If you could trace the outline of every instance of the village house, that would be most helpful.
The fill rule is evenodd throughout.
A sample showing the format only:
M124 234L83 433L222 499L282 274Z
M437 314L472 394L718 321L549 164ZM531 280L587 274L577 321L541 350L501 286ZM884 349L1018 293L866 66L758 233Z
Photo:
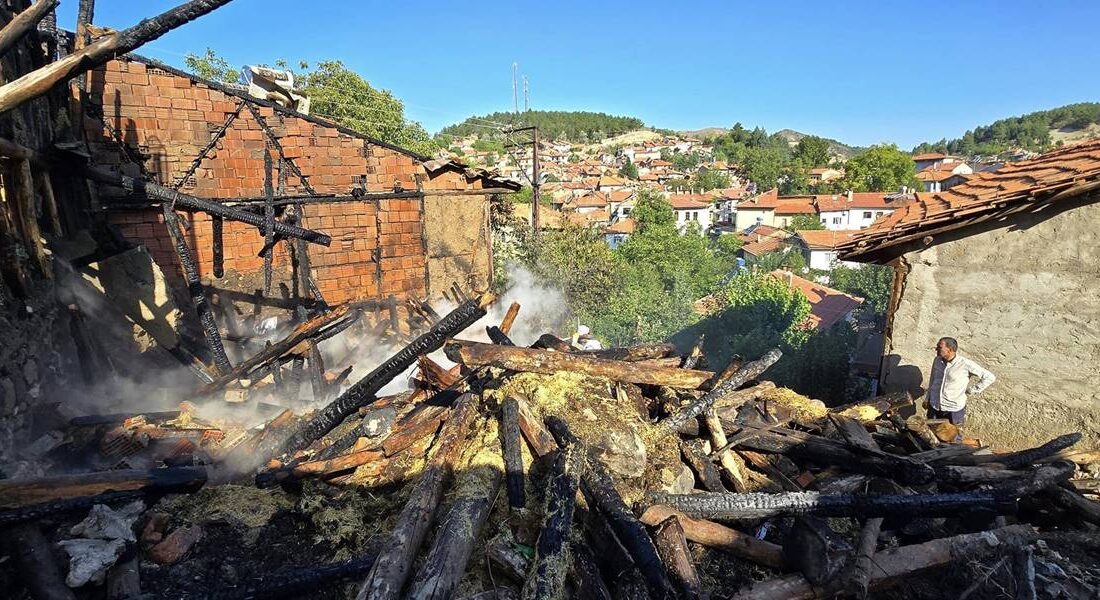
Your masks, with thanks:
M881 379L884 390L924 391L937 339L948 336L958 339L960 353L995 373L997 382L967 405L967 433L988 443L1027 446L1068 431L1084 432L1083 447L1096 447L1100 439L1100 334L1100 177L1100 140L1058 149L1031 160L1007 164L997 171L975 174L948 191L916 194L915 200L839 246L841 259L892 265L895 279L888 309Z
M776 252L784 253L797 251L792 234L786 230L771 228L773 232L769 234L764 233L753 235L753 239L744 243L739 252L742 258L750 262L754 262L764 256ZM765 225L760 225L761 228L769 228Z
M636 223L634 219L627 217L615 221L609 226L604 231L605 240L612 250L618 248L621 243L635 231Z
M596 189L602 192L624 191L630 189L634 186L630 181L615 175L605 174L599 178Z
M710 229L712 222L711 210L713 206L710 196L703 194L670 194L667 200L672 207L676 218L676 225L683 233L691 222L697 224L702 234Z
M859 230L796 230L794 240L802 250L808 267L817 270L830 270L838 264L850 267L859 267L861 263L851 262L842 262L837 260L837 248L840 244L849 240Z
M788 270L776 270L769 274L785 283L790 287L800 292L807 300L811 309L806 321L806 326L815 330L822 331L828 330L839 323L852 321L854 311L863 303L863 299L839 291L824 285L798 276Z
M629 216L635 205L636 201L636 196L634 190L622 190L609 193L608 198L609 203L608 205L612 222Z
M609 206L610 202L607 194L599 191L594 191L573 199L565 204L563 208L566 210L571 210L581 214L593 213L599 211L609 212Z
M961 161L954 162L939 162L917 172L917 179L921 181L926 192L937 192L946 190L964 181L966 177L975 171L966 163Z
M916 154L912 158L915 164L915 168L917 172L930 168L939 164L949 158L945 154L937 152Z
M828 229L837 230L849 230L869 227L875 220L889 214L910 201L911 195L896 193L864 192L849 192L844 194L824 195L814 196L814 202L817 207L822 224Z
M815 217L817 213L817 208L814 203L814 198L811 196L793 196L791 197L780 197L773 214L773 224L779 227L786 228L792 226L794 219L799 216Z
M779 202L778 190L773 188L764 192L741 200L736 204L734 216L734 225L736 230L742 231L758 223L775 226L775 216L774 212Z
M812 168L807 171L807 175L808 179L811 184L820 184L840 179L845 175L843 169L838 169L831 167L820 167L818 168Z

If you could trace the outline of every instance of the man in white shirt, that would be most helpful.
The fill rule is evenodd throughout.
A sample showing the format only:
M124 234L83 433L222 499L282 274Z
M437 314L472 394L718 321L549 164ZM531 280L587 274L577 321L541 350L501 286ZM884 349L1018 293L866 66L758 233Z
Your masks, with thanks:
M937 355L933 362L926 394L929 419L948 419L953 425L961 426L965 419L965 412L968 396L979 394L995 381L995 376L972 360L957 354L957 342L954 338L946 337L940 339L935 347ZM971 386L970 379L972 375L979 379Z

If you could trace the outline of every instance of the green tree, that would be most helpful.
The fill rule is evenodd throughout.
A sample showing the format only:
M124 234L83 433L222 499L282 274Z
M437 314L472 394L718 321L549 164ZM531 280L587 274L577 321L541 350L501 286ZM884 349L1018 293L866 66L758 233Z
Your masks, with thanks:
M200 77L217 82L229 84L236 84L239 79L240 71L231 67L230 63L224 58L216 54L211 48L207 47L203 55L198 55L191 53L187 53L184 60L187 69Z
M826 229L817 215L797 215L793 217L788 229L793 231L802 230L822 230Z
M721 189L730 187L731 183L729 178L726 174L719 171L703 168L698 171L691 179L690 188L703 192L715 189Z
M818 136L804 136L799 141L794 150L794 157L808 167L822 167L828 165L831 159L830 152L830 145L828 141Z
M875 145L865 152L848 160L845 166L845 174L843 183L847 189L859 192L895 192L906 186L912 189L920 189L920 184L915 175L915 164L910 155L900 150L894 144Z
M739 236L731 234L722 234L713 239L712 245L712 249L715 254L730 264L735 264L735 263L743 244Z
M892 290L893 280L893 268L886 265L865 264L857 268L852 268L841 265L836 266L829 274L829 285L838 290L856 296L864 298L866 307L870 309L877 317L884 317Z
M744 150L743 156L739 163L742 175L756 184L761 191L777 187L780 179L783 174L786 161L784 152L774 147L749 147Z
M628 159L625 164L620 168L618 172L620 176L633 180L637 180L639 177L638 167Z

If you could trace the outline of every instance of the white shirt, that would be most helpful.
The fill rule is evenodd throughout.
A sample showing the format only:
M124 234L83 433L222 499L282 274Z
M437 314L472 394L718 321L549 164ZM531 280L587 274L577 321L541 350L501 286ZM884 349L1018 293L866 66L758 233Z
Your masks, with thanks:
M949 363L938 356L934 359L929 380L927 395L930 405L933 409L948 412L958 411L966 406L968 394L978 394L994 382L995 376L972 360L957 354ZM979 382L968 388L971 374L977 377Z

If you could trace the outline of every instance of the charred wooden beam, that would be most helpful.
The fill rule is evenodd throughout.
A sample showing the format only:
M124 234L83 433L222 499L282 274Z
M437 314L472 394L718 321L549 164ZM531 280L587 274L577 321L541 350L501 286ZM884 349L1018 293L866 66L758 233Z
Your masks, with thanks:
M40 0L15 15L0 31L0 56L6 52L30 31L53 9L59 4L59 0Z
M651 505L642 513L640 520L647 525L654 526L673 516L677 518L686 535L687 539L710 548L719 549L739 557L770 568L779 569L785 567L782 549L779 545L759 539L731 528L705 520L693 518L671 507L663 505Z
M1009 469L1016 469L1034 464L1059 453L1074 445L1082 439L1082 433L1074 432L1057 437L1035 448L1010 453L960 456L942 461L947 464L962 465L979 465L989 463L997 463Z
M714 464L704 453L701 440L694 440L681 442L680 447L683 458L696 474L704 489L713 492L724 492L728 491L722 483L720 474Z
M541 420L537 418L525 402L517 400L517 416L519 426L525 438L535 454L541 457L554 452L559 448L553 437L543 424Z
M874 589L894 583L904 577L916 575L935 567L981 557L1025 544L1036 538L1036 532L1028 525L1014 525L989 531L965 534L887 550L875 554L873 571L869 581L869 589ZM811 600L826 596L826 590L812 585L800 574L794 574L754 584L733 596L731 600Z
M672 578L680 597L688 599L698 599L704 597L701 582L690 553L684 531L676 516L670 516L657 526L654 535L655 544L659 555L664 562Z
M584 350L577 352L582 356L591 356L605 359L632 362L661 359L671 356L675 351L675 346L667 343L645 344L627 347L612 348L597 350ZM690 369L693 367L685 367Z
M865 520L857 540L856 550L846 577L846 584L839 587L848 590L858 598L862 599L867 597L873 572L878 539L884 519L880 517L873 517Z
M747 492L746 475L742 466L734 456L732 450L724 450L717 453L718 460L730 479L736 492ZM711 442L715 448L724 448L728 443L722 423L712 407L704 413L704 423L709 433Z
M462 485L463 495L454 501L435 536L426 558L411 584L409 593L404 597L415 600L445 600L451 598L459 582L465 573L467 564L475 549L487 520L501 483L501 472L494 466L481 467L478 472L465 473L467 479L475 481L475 485L470 486Z
M605 467L599 461L585 457L588 464L583 476L581 489L589 503L594 506L607 521L646 579L647 586L656 597L667 597L674 593L670 579L644 526L627 506L619 493ZM544 421L559 445L577 443L577 439L564 420L557 417L549 417Z
M184 493L196 490L205 484L207 477L205 467L176 467L150 470L123 470L53 476L40 478L0 480L0 508L16 508L113 492L135 491L152 492L173 492Z
M264 193L265 197L264 212L264 245L261 253L263 258L264 294L270 293L272 279L273 257L275 238L274 228L275 216L273 201L274 197L273 178L273 163L270 151L265 144L263 156L264 160Z
M388 359L330 403L306 424L302 429L289 439L282 449L284 453L292 453L306 448L316 439L325 434L361 407L375 400L376 393L415 362L419 356L429 353L441 347L448 338L464 330L486 314L485 308L493 301L492 294L485 294L460 305L429 330L408 344L400 351Z
M129 52L144 44L160 37L169 31L200 17L229 2L229 0L192 0L149 19L145 19L133 27L106 35L80 50L25 75L0 87L0 113L10 110L29 100L45 94L55 85L65 81L81 72L87 71L115 57Z
M525 475L522 455L519 410L519 402L514 398L509 397L504 400L501 409L501 424L500 435L503 448L503 454L506 476L506 487L509 500L509 505L513 508L522 508L526 505L525 490Z
M618 381L692 389L698 388L713 375L709 372L672 368L644 368L630 362L598 358L577 353L566 353L539 349L512 347L456 340L446 344L445 351L449 359L471 367L489 366L524 372L551 374L560 371L569 371L606 378Z
M966 511L981 511L993 514L1012 514L1015 510L1015 502L1008 496L988 491L902 495L887 494L877 495L854 494L830 495L809 491L805 492L727 494L701 492L693 495L650 493L652 503L669 505L693 517L722 520L740 520L772 517L782 515L813 514L828 516L858 517L895 516L955 516Z
M108 492L95 495L62 499L5 510L0 510L0 527L44 519L64 514L85 512L97 504L122 504L151 496L157 496L156 492L146 493L143 489L119 492Z
M705 335L701 333L693 345L687 356L685 356L681 365L682 368L691 369L695 368L703 357L703 350L702 350L705 339Z
M551 334L542 334L531 347L537 349L548 349L568 353L572 353L576 351L569 343Z
M570 563L570 538L578 488L587 467L584 445L574 440L564 443L556 459L554 473L548 486L544 524L537 541L535 558L529 575L523 587L523 598L527 600L544 599L548 600L564 598L565 580Z
M682 410L658 422L657 426L663 435L672 435L687 422L697 418L713 406L717 399L735 390L748 381L757 377L782 357L781 351L777 349L772 349L759 359L741 367L734 375L716 385L702 397L694 401Z
M466 432L477 412L478 397L466 393L456 404L453 412L438 436L431 458L409 496L409 500L398 517L396 524L357 594L357 600L385 600L399 597L407 579L420 546L432 522L446 483L450 477L453 463L461 451Z
M298 598L316 595L319 588L341 581L360 576L369 571L374 562L374 555L365 555L338 562L329 564L268 573L242 585L216 589L209 596L214 600L265 600L271 598Z

